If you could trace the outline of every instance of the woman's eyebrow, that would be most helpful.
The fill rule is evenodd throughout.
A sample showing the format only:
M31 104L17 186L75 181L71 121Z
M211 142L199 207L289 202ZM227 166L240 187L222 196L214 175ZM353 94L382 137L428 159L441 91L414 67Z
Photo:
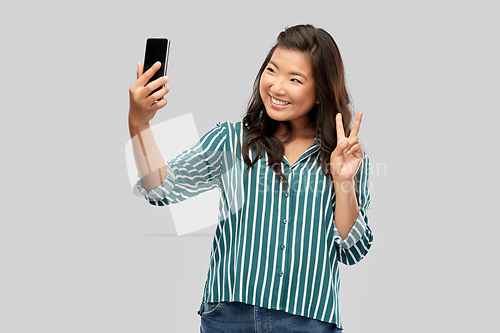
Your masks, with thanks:
M307 79L307 78L304 74L296 72L289 73L292 75L296 75L301 77L305 79L306 81ZM268 62L270 63L274 66L279 70L279 67L271 60Z
M271 60L268 62L270 63L278 69L280 68Z

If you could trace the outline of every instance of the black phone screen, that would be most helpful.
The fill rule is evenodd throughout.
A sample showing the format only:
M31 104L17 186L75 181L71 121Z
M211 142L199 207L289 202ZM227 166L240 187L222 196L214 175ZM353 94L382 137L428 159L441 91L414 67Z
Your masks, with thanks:
M162 62L161 63L161 67L153 76L148 82L149 83L161 77L166 75L166 71L168 63L168 56L170 43L168 39L164 38L148 38L146 44L145 56L144 61L144 68L143 73L147 71L153 65L158 61ZM153 93L161 88L161 87L152 92Z

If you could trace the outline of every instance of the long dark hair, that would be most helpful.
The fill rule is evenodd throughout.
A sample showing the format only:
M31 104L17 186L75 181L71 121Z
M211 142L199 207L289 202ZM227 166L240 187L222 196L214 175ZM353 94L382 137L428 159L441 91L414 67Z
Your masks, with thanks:
M247 111L242 121L246 131L242 147L242 156L247 166L247 171L262 157L263 149L269 154L268 166L277 174L286 190L288 182L280 167L284 154L284 146L281 140L274 135L279 126L280 121L275 121L267 115L259 90L261 77L277 47L303 52L310 55L316 94L319 101L309 112L309 122L315 127L316 140L320 146L319 156L317 160L326 176L332 177L329 168L330 156L337 144L337 137L335 119L336 114L340 112L342 116L345 134L349 136L352 113L350 106L350 97L345 84L344 68L341 56L337 46L332 36L322 29L309 25L297 25L286 29L279 34L276 44L271 48L254 81L253 92L249 102ZM256 155L252 161L249 157L249 151L252 147L256 149ZM284 121L287 131L293 137L292 129L289 121Z

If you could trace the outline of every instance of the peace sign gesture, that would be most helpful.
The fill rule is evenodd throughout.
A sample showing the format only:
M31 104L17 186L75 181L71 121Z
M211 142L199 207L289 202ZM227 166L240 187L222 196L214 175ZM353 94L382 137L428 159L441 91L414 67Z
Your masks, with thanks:
M356 173L363 158L363 151L359 143L357 136L359 132L361 120L363 115L361 110L357 115L351 132L349 136L345 138L345 135L341 113L336 114L337 146L330 156L330 170L334 181L352 181Z

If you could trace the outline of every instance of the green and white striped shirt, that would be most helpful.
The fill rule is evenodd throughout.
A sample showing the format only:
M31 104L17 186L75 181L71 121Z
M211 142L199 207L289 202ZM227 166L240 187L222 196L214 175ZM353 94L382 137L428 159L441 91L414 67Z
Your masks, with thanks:
M242 123L220 122L190 148L167 162L167 176L162 184L149 192L145 190L139 180L136 186L150 204L160 206L174 204L214 188L220 190L219 213L219 223L215 233L211 252L209 269L199 312L205 302L238 301L266 308L279 310L335 324L342 329L338 300L340 283L339 276L339 262L348 265L355 264L366 255L371 246L373 236L368 223L367 210L370 204L369 181L369 158L365 154L357 173L356 192L359 207L359 215L348 236L343 240L334 224L335 202L335 191L331 179L325 176L316 160L319 149L317 142L313 143L292 166L284 156L280 166L289 183L288 191L284 190L277 176L268 164L267 152L245 175L246 165L241 156L244 129ZM252 160L256 154L254 150L249 152Z

